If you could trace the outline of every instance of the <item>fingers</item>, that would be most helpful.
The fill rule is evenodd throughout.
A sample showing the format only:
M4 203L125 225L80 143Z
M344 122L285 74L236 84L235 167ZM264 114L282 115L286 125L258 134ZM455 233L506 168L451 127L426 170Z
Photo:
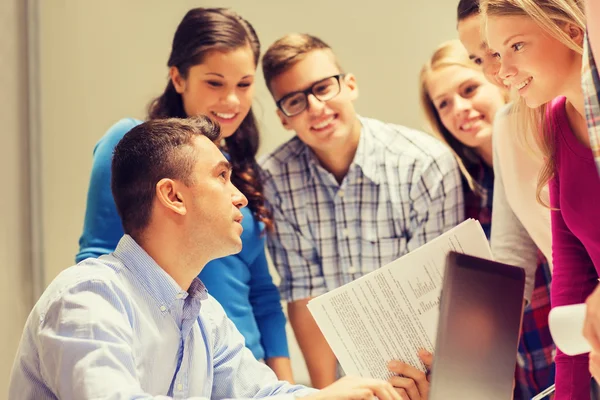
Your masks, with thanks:
M600 353L596 352L597 351L592 351L589 356L589 368L590 372L592 375L596 380L600 379Z
M396 388L395 390L399 395L402 400L412 400L404 389L400 388Z
M365 380L365 384L373 391L373 395L379 398L379 400L404 400L400 395L389 382L381 380L375 379L368 379L370 380Z
M600 286L590 295L586 301L586 315L584 323L583 335L595 351L600 351L600 340L599 336L600 324Z
M407 364L397 361L393 361L388 364L390 371L398 375L401 375L407 378L417 388L417 392L424 398L426 398L429 390L429 382L425 373ZM404 381L398 380L391 381L390 381L394 387L401 387L406 389L408 387L396 385L399 384ZM412 399L412 395L411 391L407 390ZM394 377L390 379L396 378Z
M424 363L427 368L427 369L431 369L433 362L433 354L427 351L422 349L423 350L419 350L418 354L420 359Z
M420 392L418 387L413 379L397 376L389 379L389 381L396 390L401 396L406 395L409 400L418 400L425 399Z

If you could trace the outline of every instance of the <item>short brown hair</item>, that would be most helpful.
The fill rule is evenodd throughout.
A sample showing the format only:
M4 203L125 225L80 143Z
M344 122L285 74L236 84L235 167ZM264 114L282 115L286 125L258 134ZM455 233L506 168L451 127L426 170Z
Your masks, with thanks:
M117 145L114 150L111 168L111 188L117 209L125 233L137 238L149 224L155 195L156 185L161 179L168 178L180 180L187 185L194 184L191 175L198 156L193 147L193 138L202 135L214 142L220 137L220 126L204 115L186 120L175 118L150 120L135 127L126 134Z
M312 35L306 34L292 33L294 34L288 34L278 40L271 45L263 56L262 63L263 75L268 88L271 90L271 81L275 78L288 70L294 65L302 60L311 52L317 50L329 50L335 59L336 64L342 73L341 68L329 45L322 40Z

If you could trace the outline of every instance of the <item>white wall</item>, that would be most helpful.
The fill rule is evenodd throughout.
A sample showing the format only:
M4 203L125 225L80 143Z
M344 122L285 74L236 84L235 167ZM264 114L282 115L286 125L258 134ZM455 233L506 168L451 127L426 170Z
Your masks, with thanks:
M7 391L9 375L15 353L26 317L32 304L31 267L29 252L30 235L29 224L28 134L27 86L27 38L25 2L21 0L3 0L0 4L0 120L1 124L0 168L2 179L0 201L0 268L2 277L0 281L0 304L2 304L2 327L0 331L0 398L5 398Z
M442 41L455 37L455 10L457 1L443 0L415 1L411 0L355 2L340 0L238 0L222 1L106 0L99 2L75 0L40 0L41 80L42 171L44 264L47 283L60 271L73 263L82 227L93 146L111 124L123 116L143 117L147 102L164 88L167 75L166 63L173 34L178 23L189 8L200 6L227 6L233 8L254 24L265 50L277 38L292 31L307 32L319 36L331 45L346 69L357 76L360 92L357 108L361 114L414 127L423 126L418 103L418 71L435 46ZM262 155L291 136L280 127L274 111L275 107L260 78L255 110L262 126ZM295 367L303 380L302 361L296 357Z

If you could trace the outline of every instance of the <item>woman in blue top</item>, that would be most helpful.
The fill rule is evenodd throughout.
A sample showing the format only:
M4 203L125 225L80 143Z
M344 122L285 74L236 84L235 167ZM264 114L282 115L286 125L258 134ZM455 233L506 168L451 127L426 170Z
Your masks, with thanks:
M265 205L255 157L259 142L258 128L251 107L253 99L255 75L260 53L260 43L255 31L247 21L232 11L220 8L195 8L187 13L176 30L168 63L170 79L164 92L149 105L149 119L206 115L220 124L222 138L221 147L233 166L232 181L247 197L249 204L243 210L243 249L239 254L216 260L208 264L200 274L200 278L213 296L221 303L228 315L245 338L247 346L257 359L264 359L281 380L293 381L285 328L286 321L281 307L279 294L270 276L265 255L263 231L272 227L271 215ZM110 189L111 158L114 147L127 132L142 121L128 118L120 121L110 128L95 148L83 233L80 239L80 250L76 257L77 262L89 257L95 257L112 252L123 234L123 230Z

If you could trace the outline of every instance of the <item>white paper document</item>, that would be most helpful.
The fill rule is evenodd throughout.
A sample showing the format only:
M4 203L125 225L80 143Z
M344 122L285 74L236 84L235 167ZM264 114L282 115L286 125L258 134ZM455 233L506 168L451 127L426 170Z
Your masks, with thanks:
M397 260L354 281L309 301L308 307L346 374L385 379L393 376L386 367L390 360L399 360L426 371L417 354L419 349L434 350L439 310L442 280L447 254L452 251L492 260L490 247L480 223L476 220L470 219Z

